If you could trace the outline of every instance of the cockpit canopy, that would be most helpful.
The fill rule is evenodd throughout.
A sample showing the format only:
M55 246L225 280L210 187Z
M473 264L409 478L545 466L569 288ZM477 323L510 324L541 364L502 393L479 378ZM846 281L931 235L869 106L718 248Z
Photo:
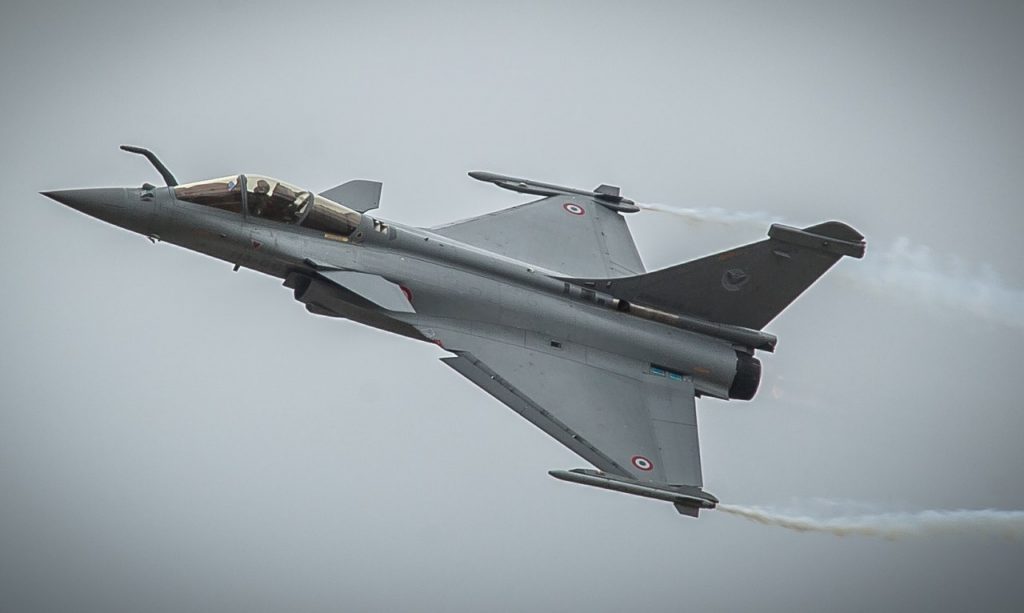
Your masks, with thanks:
M279 222L294 224L345 238L353 232L361 219L360 213L314 193L300 189L272 178L258 175L239 175L174 186L175 197L181 200L213 207Z

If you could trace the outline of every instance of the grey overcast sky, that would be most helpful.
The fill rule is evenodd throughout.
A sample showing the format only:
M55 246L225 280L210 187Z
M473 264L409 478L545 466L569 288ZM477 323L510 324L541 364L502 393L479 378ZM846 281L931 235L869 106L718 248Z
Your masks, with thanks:
M468 179L465 171L483 169L585 187L611 182L639 201L762 213L799 223L844 219L868 236L868 258L843 262L768 327L781 338L778 354L766 356L762 390L752 403L699 401L706 488L726 502L818 510L1024 509L1021 380L1024 193L1024 5L1019 2L409 2L219 2L5 2L0 10L0 171L5 196L0 225L0 610L23 613L61 611L738 611L1019 611L1024 600L1024 543L968 533L892 541L790 532L710 511L696 521L676 515L671 506L555 481L545 471L585 463L437 361L444 351L352 324L308 315L277 281L99 223L36 195L42 189L143 183L159 178L143 159L117 151L122 142L152 147L183 180L257 171L320 190L357 177L384 181L382 217L428 226L517 204L521 197ZM766 224L697 222L645 211L629 220L649 269L763 237Z

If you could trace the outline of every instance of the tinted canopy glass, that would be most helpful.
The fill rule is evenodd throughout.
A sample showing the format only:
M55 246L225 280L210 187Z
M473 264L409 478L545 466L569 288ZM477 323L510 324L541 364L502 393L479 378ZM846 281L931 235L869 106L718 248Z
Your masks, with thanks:
M232 176L204 181L185 184L174 187L174 192L177 199L240 213L242 208L241 185L240 176Z
M175 194L178 199L234 212L242 212L244 206L248 215L279 222L299 225L336 236L347 237L357 226L361 218L360 213L321 196L269 177L258 175L239 175L180 185L174 188Z

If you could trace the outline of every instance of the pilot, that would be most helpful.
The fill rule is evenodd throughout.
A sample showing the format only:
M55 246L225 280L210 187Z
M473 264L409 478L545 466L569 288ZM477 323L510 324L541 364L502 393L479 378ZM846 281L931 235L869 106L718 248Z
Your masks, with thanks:
M268 204L270 204L270 184L264 179L258 179L256 185L252 190L252 194L249 199L249 208L252 213L259 216L263 216Z

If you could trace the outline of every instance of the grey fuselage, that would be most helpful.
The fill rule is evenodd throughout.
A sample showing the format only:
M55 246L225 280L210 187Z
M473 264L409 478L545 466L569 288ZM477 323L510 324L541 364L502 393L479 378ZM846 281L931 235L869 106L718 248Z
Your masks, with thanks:
M486 333L489 337L506 337L517 343L556 343L578 359L593 362L605 353L623 356L693 377L698 393L726 399L737 374L738 352L753 353L735 342L631 314L615 299L558 279L560 274L441 236L428 230L382 221L366 213L348 240L335 240L318 231L177 200L171 188L139 188L72 190L81 197L60 200L83 212L157 240L167 242L282 279L293 288L297 279L303 281L295 296L302 301L318 270L346 270L376 275L402 287L416 312L399 312L382 309L355 296L347 306L328 312L306 303L311 312L342 317L456 350L445 341L448 334Z

